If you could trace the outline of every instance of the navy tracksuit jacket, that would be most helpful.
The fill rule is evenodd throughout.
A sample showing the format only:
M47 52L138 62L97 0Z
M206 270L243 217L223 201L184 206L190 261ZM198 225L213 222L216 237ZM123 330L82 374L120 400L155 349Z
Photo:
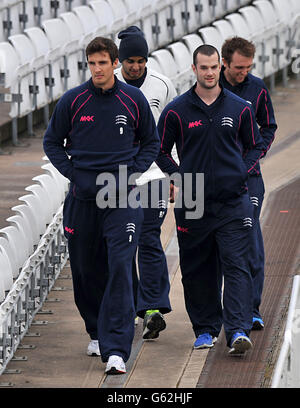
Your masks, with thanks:
M144 173L156 158L159 150L159 140L155 123L148 103L141 91L120 81L115 77L115 84L113 88L105 92L94 86L91 79L66 93L57 104L44 137L44 150L53 165L66 177L71 180L70 189L64 205L64 226L68 244L74 289L75 302L85 323L87 331L92 339L98 339L103 362L107 361L109 356L113 354L121 356L126 362L129 358L134 332L135 311L132 284L132 264L138 241L143 215L142 208L100 208L96 204L96 193L102 186L96 186L97 175L106 172L114 173L116 180L116 197L120 192L119 165L127 165L128 176L135 172ZM133 189L129 185L128 194Z
M275 119L273 107L269 93L264 83L260 78L256 77L249 73L245 80L237 86L233 86L226 80L223 67L221 72L220 81L223 86L240 97L251 103L253 109L255 113L256 120L259 126L260 133L262 137L264 149L264 157L270 148L275 136L277 125ZM254 221L252 231L252 237L250 249L250 264L253 281L254 296L253 303L254 301L253 314L256 317L261 317L259 310L263 288L264 276L264 247L262 234L259 220L264 196L264 184L259 163L255 167L255 172L250 175L248 182L248 189L251 202L252 202L254 211L253 216Z
M189 91L178 97L166 106L159 120L158 129L161 140L161 149L157 162L161 169L169 174L179 173L183 179L185 173L193 173L192 187L182 180L182 191L188 190L196 198L196 173L204 173L204 213L201 219L187 219L184 207L175 209L180 255L180 261L186 306L196 337L203 333L208 332L214 336L218 336L223 322L228 345L233 333L240 330L249 331L252 325L252 281L248 261L248 249L253 210L247 191L247 182L249 175L253 172L262 154L263 144L255 120L255 116L250 104L223 88L215 103L208 106L199 98L192 87ZM222 264L222 271L224 275L224 309L222 314L220 281L218 263L219 258ZM175 142L180 163L179 168L172 158L171 151ZM175 174L174 179L175 184L180 183Z

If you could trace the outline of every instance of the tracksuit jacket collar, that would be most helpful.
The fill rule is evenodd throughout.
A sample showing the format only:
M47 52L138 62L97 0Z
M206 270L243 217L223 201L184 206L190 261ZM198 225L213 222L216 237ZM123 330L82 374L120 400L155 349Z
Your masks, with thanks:
M191 102L197 106L199 108L203 110L210 110L212 109L220 103L226 96L226 91L220 82L219 84L221 88L221 91L219 95L215 101L210 105L206 105L198 95L196 94L195 89L195 88L197 84L196 82L190 89L188 93L191 99Z
M243 88L248 85L249 81L249 74L248 74L243 82L235 86L231 85L227 80L224 73L226 67L222 66L221 71L220 78L220 82L222 85L223 83L226 88L235 93L236 93L236 90L240 91Z
M103 91L102 88L97 88L93 83L92 79L91 77L88 81L88 86L91 92L96 95L100 96L107 95L112 95L116 93L118 91L119 87L119 81L115 75L114 76L115 81L113 87L107 90Z

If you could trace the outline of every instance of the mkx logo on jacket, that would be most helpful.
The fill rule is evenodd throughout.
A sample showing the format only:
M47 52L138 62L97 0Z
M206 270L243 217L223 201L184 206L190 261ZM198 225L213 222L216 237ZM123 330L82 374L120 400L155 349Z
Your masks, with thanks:
M81 116L80 121L83 122L94 122L94 115L92 116Z
M177 226L177 230L181 232L186 233L188 232L188 228L182 227L181 226Z
M70 228L66 226L65 227L65 231L73 235L74 235L74 228Z
M189 124L188 128L192 128L204 125L202 124L202 120L197 120L199 121L189 122Z

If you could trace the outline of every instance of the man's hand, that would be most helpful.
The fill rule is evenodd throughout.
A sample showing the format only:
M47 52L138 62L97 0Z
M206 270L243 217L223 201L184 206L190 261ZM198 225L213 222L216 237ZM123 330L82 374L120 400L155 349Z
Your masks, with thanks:
M176 200L179 190L179 188L175 186L175 185L171 183L170 186L170 194L169 199L170 203L174 203Z

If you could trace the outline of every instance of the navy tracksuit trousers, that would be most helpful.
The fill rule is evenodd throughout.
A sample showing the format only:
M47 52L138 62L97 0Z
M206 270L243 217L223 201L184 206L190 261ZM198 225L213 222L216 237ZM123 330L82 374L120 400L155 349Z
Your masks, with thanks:
M92 339L98 339L102 361L107 362L109 355L120 355L126 363L130 355L134 332L134 324L135 312L132 279L132 264L136 249L143 217L143 212L140 207L136 209L128 208L110 208L102 209L98 208L95 201L83 201L75 199L70 192L65 200L64 211L64 228L68 243L73 282L75 303L85 323L86 329Z
M260 214L265 192L263 179L261 175L257 176L250 176L248 180L248 190L251 201L253 205L253 227L251 232L250 255L250 266L253 282L253 317L261 317L259 310L263 288L264 280L264 247L263 238L260 225Z
M249 266L249 252L250 234L252 222L253 210L248 194L244 195L225 204L215 203L208 205L202 218L197 220L187 220L184 215L185 209L175 209L176 223L180 254L180 263L186 308L196 337L207 332L214 336L218 336L223 323L228 347L234 332L242 330L249 334L252 324L252 310L253 298L252 279ZM224 291L222 300L222 272L224 279Z
M137 287L136 305L137 315L143 318L147 309L159 309L161 313L165 314L171 311L171 307L169 299L169 293L170 287L168 270L166 258L160 239L161 231L161 227L167 213L168 195L169 191L162 180L155 180L139 187L141 200L143 208L144 218L138 244L138 258L137 256L139 275L139 281ZM136 265L134 262L134 272L136 275Z

